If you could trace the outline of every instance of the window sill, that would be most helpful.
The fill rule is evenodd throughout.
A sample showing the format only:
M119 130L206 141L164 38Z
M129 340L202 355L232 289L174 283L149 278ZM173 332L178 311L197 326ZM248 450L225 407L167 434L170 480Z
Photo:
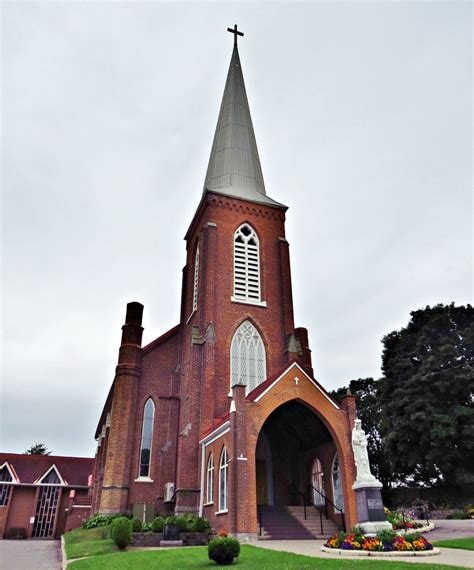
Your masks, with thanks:
M154 481L149 477L139 477L134 480L135 482L144 483L153 483Z
M235 297L236 296L231 296L231 302L250 305L263 307L267 307L267 303L264 301L255 301L248 299L243 299Z
M215 503L213 501L211 502L206 503L202 506L206 507L211 506Z
M215 515L219 516L220 515L226 514L228 513L228 509L224 509L226 510L223 510L215 512Z

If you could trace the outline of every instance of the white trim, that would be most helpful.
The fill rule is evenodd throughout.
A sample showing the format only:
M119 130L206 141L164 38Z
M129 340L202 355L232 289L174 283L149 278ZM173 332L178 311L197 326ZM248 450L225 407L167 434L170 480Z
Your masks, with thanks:
M4 481L0 482L0 484L12 484L19 483L19 479L18 478L15 474L7 461L6 461L1 465L0 466L0 470L6 467L7 470L12 478L12 480L10 481Z
M53 464L43 475L39 477L34 481L34 485L56 486L68 486L67 482L63 479L57 468L55 464ZM44 483L40 482L53 470L54 470L60 481L60 483Z
M214 504L214 501L211 502L202 504L204 505L202 506L205 507L210 506Z
M245 457L237 457L237 460L246 461L249 459Z
M152 455L153 443L154 427L156 412L156 406L153 397L150 395L146 400L142 408L143 412L142 419L142 427L141 432L139 452L138 461L138 477L134 480L140 479L144 479L146 478L151 480L150 475L152 468ZM151 425L150 448L149 460L148 467L148 476L140 476L141 468L141 459L143 447L143 435L145 424L145 410L150 400L153 407L153 415Z
M229 431L230 431L230 421L223 422L224 423L209 434L199 441L199 444L203 444L208 445Z
M228 509L226 509L219 511L215 512L215 515L219 515L226 514L228 513Z
M190 321L196 312L196 309L193 309L193 310L189 316L186 322L186 324L189 324Z
M91 509L92 507L92 505L79 505L73 504L72 508L75 509L80 508L84 508Z
M251 305L263 307L267 307L267 305L266 301L254 301L247 299L247 300L239 298L237 298L232 295L231 298L231 302L235 303Z
M134 478L134 482L145 483L152 483L154 482L151 478L147 476L142 476L144 477L139 477L135 479Z
M292 367L298 368L301 372L318 390L336 409L340 410L341 408L321 389L297 363L293 363L276 379L260 394L256 397L254 401L257 402L264 396L290 371Z

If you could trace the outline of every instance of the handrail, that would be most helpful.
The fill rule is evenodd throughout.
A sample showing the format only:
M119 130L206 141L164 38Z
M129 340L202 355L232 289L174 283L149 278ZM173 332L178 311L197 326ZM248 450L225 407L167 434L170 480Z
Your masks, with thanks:
M257 510L259 527L259 534L261 537L262 533L262 513L261 508L258 504L257 506Z
M307 485L309 487L315 491L324 499L325 503L325 509L326 519L327 517L327 505L328 503L336 510L341 514L343 526L343 531L346 532L346 529L344 513L343 509L340 508L335 505L332 501L328 499L326 495L316 488L311 484Z
M311 505L319 512L320 518L320 526L322 536L324 533L323 527L322 510L317 507L306 495L297 489L294 485L290 485L290 491L299 495L303 497L304 501L303 503L304 509L304 515L305 521L307 518L306 506L306 502L307 502Z

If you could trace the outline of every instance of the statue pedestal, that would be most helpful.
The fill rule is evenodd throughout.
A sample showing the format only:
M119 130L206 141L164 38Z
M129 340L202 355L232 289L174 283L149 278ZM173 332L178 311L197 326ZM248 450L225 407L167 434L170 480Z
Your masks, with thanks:
M386 520L381 492L382 485L375 477L362 480L356 480L352 487L356 493L358 517L358 525L364 534L375 534L381 530L392 529L392 525Z

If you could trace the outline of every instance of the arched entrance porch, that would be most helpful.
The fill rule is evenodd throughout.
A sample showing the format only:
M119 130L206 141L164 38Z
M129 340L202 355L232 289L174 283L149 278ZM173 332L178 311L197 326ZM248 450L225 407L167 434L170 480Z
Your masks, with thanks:
M302 538L312 538L312 536L305 536L302 527L312 535L326 535L343 526L343 516L334 503L340 494L341 469L334 470L334 464L339 465L336 445L330 432L324 423L310 407L297 400L291 400L276 408L268 417L261 428L257 441L255 457L256 490L259 527L266 529L273 528L273 534L282 539L284 533ZM291 518L297 519L293 530ZM343 510L342 500L337 506Z

